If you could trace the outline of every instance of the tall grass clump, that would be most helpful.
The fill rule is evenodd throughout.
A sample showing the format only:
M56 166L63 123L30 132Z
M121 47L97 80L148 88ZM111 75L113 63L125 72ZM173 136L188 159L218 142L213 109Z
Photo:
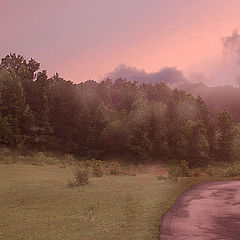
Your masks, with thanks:
M73 179L69 184L69 186L75 187L74 186L78 187L80 186L84 186L88 184L89 184L89 174L87 170L85 169L77 168L73 170Z

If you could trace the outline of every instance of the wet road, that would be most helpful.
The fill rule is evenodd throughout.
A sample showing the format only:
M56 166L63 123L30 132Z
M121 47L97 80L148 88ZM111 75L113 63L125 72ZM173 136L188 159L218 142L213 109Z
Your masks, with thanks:
M240 181L223 181L225 182L203 183L195 186L186 192L177 200L175 204L165 215L162 220L160 231L160 240L240 240Z

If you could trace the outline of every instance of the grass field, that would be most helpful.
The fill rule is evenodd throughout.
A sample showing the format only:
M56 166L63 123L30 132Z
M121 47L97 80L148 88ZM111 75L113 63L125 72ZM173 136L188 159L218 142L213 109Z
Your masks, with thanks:
M39 239L55 240L59 239L94 240L119 240L127 239L136 240L157 240L159 235L159 229L162 215L170 208L175 201L177 197L193 183L191 180L184 180L177 183L173 183L158 181L155 174L140 174L136 176L106 176L99 178L91 178L89 185L78 188L72 188L67 185L72 176L72 172L70 168L61 168L58 166L36 166L20 164L14 164L10 165L0 164L0 238L5 240L12 239L36 240Z

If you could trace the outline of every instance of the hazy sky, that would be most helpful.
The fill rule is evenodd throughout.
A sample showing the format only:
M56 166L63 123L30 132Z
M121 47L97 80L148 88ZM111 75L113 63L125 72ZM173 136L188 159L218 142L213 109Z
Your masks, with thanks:
M163 67L174 66L186 72L198 71L198 66L202 72L207 62L212 62L219 58L222 52L221 38L232 34L233 29L238 28L240 23L240 0L234 0L40 0L0 0L0 57L4 57L6 54L15 52L28 58L32 57L41 63L42 68L47 69L50 76L56 71L64 78L77 82L83 81L91 78L96 80L122 63L142 69L148 72L157 71Z

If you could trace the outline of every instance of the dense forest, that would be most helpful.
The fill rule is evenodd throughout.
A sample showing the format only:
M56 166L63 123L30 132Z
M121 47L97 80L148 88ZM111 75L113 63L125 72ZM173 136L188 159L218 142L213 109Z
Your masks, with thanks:
M93 157L103 159L107 156L121 156L125 159L155 160L160 159L164 161L176 161L187 160L191 166L200 166L207 163L211 160L226 161L232 161L234 157L235 140L237 125L233 122L232 115L225 109L220 109L216 118L212 117L207 105L200 96L196 98L182 90L169 88L164 82L160 82L155 85L128 81L124 79L119 79L115 81L108 79L99 83L91 80L77 84L63 79L57 74L48 78L46 70L40 71L40 64L33 59L27 60L23 57L15 54L11 54L2 59L0 67L0 145L26 154L32 151L54 152L60 154L71 153L78 157Z

